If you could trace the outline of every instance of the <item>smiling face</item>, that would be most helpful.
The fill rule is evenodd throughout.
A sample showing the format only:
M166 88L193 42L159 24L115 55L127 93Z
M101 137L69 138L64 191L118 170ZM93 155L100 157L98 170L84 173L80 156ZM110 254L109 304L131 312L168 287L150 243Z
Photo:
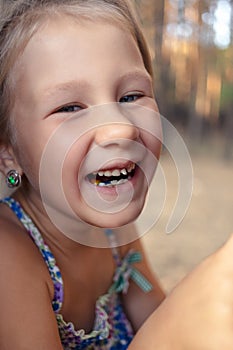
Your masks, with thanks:
M135 41L130 33L121 29L114 25L87 21L79 24L69 17L48 23L32 37L15 69L15 102L13 111L15 127L16 153L18 161L29 182L29 194L31 198L40 196L40 186L47 186L43 181L45 172L48 185L46 198L48 205L62 211L61 197L63 193L69 205L78 217L91 224L104 227L116 227L127 223L135 219L142 209L148 187L148 181L156 168L153 156L158 159L160 151L160 124L153 95L151 78L144 66L140 52ZM40 171L42 176L42 184L39 180Z

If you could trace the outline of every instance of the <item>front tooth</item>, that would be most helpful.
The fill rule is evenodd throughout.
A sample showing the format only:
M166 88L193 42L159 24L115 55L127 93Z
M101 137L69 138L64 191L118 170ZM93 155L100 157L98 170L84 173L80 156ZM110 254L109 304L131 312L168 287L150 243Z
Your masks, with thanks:
M125 168L121 170L121 172L123 175L127 175L127 170Z
M104 176L108 177L112 176L112 173L109 171L105 171L104 174Z
M98 174L99 176L103 176L104 174L104 172L103 171L99 171Z
M114 177L120 176L120 170L116 169L112 172L112 176L116 176Z

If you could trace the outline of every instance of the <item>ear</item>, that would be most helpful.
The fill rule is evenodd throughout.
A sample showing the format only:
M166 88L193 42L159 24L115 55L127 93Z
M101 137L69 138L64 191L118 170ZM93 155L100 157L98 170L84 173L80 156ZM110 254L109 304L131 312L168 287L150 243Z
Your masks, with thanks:
M11 170L17 170L22 176L22 170L18 163L14 154L14 152L11 146L7 146L1 145L0 148L0 172L1 172L6 176L7 172Z

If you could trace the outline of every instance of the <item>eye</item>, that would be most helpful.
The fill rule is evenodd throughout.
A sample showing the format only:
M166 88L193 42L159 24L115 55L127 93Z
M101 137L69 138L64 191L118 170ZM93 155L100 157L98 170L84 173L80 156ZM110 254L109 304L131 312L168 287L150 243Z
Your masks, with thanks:
M131 95L126 95L122 97L119 101L121 103L129 103L134 102L140 98L144 96L141 94L133 94Z
M72 113L77 112L83 109L83 107L79 105L75 104L69 104L71 105L66 105L61 107L54 112L55 113Z

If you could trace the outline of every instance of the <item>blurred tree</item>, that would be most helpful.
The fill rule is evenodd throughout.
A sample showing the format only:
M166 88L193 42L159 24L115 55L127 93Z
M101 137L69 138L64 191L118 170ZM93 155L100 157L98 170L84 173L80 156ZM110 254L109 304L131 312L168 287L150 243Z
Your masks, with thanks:
M134 0L138 9L150 47L152 57L154 61L155 81L155 90L161 113L177 126L181 127L199 142L213 131L223 132L226 141L226 149L230 150L233 137L232 123L233 97L233 0L227 0L142 0Z

